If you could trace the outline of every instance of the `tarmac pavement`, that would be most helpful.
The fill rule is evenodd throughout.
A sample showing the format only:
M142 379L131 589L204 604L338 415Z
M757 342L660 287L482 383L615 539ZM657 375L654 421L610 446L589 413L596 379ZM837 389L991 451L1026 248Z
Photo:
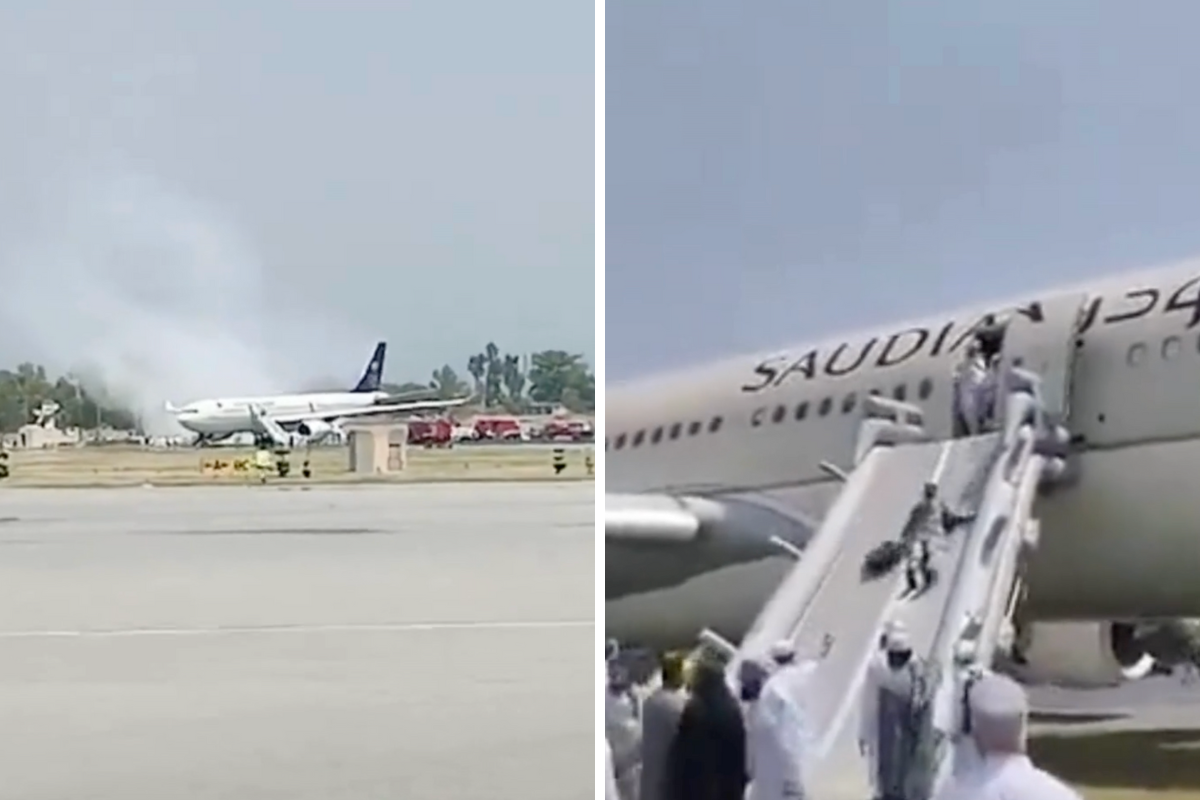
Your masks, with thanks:
M0 491L0 715L0 798L18 800L212 798L354 799L585 798L594 797L594 487L590 483L327 487L306 489L224 488Z

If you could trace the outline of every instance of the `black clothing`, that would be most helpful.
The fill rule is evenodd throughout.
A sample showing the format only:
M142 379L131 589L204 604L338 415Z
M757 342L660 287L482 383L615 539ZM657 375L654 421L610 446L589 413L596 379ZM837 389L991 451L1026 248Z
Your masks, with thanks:
M979 346L980 352L986 365L992 365L994 359L998 357L1003 349L1005 330L1004 326L992 319L985 321L975 333L975 339Z
M711 667L701 667L696 686L683 711L669 757L669 779L667 796L672 800L743 800L748 778L745 759L746 749L746 734L741 708L726 686L722 671Z

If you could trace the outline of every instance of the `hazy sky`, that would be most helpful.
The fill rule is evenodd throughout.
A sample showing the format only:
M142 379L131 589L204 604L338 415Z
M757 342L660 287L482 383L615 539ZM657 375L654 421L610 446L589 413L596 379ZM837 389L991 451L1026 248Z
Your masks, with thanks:
M282 389L318 376L353 382L377 338L390 340L388 379L428 379L432 369L448 361L465 374L466 358L491 339L512 352L553 347L594 354L594 20L592 4L554 0L447 2L254 0L58 2L20 0L0 5L0 320L0 362L37 358L57 366L91 366L154 404L223 392Z
M960 0L735 3L727 0L610 0L607 6L606 99L606 376L618 378L729 353L771 348L817 333L910 315L1200 253L1200 45L1200 3L1162 0L1141 6L1114 0L1010 0L969 4Z

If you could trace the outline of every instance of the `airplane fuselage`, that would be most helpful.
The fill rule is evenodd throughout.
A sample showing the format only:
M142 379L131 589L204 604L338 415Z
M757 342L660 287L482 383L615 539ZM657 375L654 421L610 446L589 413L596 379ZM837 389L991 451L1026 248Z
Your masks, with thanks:
M206 436L223 436L256 430L251 415L251 406L257 407L272 415L287 416L311 415L312 420L321 420L340 411L367 408L386 398L386 393L378 392L360 393L338 392L334 393L315 393L237 398L219 398L194 402L175 411L176 420L187 430Z
M606 492L692 496L772 506L795 520L797 531L817 524L839 489L819 465L823 461L850 468L862 397L873 392L922 406L928 431L942 439L951 435L952 373L984 313L1010 311L1033 369L1058 361L1065 367L1060 388L1070 411L1065 423L1072 434L1071 482L1038 499L1043 541L1030 567L1029 611L1035 618L1105 620L1200 615L1200 483L1194 476L1200 468L1200 264L1191 262L848 335L608 389L606 396ZM607 538L606 625L611 636L642 641L688 641L704 625L739 638L792 562L765 547L651 545Z

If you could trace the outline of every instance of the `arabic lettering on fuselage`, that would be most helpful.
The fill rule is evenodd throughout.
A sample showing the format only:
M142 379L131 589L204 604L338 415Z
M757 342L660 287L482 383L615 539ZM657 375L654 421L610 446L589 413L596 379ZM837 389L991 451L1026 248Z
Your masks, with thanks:
M766 359L753 366L754 377L741 387L742 391L752 393L779 386L793 378L810 379L818 376L841 377L852 374L866 366L884 368L900 365L922 354L934 358L956 352L978 331L987 324L987 314L966 327L951 319L937 328L912 327L884 336L877 336L858 343L842 342L831 350L815 348L799 355L783 354ZM1150 287L1140 287L1127 291L1122 297L1096 296L1087 303L1076 333L1082 335L1097 325L1116 325L1143 318L1158 308L1163 313L1187 312L1186 329L1200 325L1200 277L1194 277L1171 291ZM1032 324L1041 324L1045 319L1043 305L1039 300L1012 310Z

